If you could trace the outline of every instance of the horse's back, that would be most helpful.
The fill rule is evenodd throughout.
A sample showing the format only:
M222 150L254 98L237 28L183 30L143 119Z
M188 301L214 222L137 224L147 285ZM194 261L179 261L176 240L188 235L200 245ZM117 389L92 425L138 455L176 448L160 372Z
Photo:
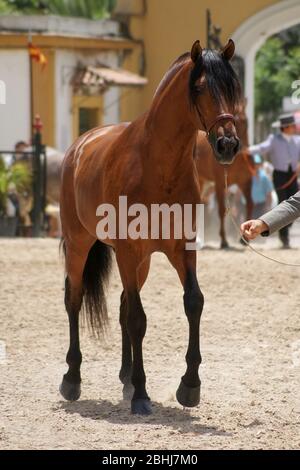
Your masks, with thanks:
M63 164L63 168L68 168L72 167L79 171L85 164L92 155L95 155L95 151L97 148L97 159L100 159L104 152L124 130L128 127L129 123L122 123L120 124L97 127L85 133L77 139L67 152Z
M89 225L94 225L97 205L101 203L103 199L103 184L105 169L114 152L111 151L112 147L128 126L128 122L115 125L95 128L78 138L67 152L63 162L62 169L61 194L60 198L62 221L65 219L76 219L80 224L88 229Z
M112 146L123 132L128 127L129 123L121 123L121 124L97 127L80 136L74 143L67 152L62 165L62 186L67 186L70 190L70 179L72 180L73 188L84 185L85 180L89 185L92 178L101 175Z

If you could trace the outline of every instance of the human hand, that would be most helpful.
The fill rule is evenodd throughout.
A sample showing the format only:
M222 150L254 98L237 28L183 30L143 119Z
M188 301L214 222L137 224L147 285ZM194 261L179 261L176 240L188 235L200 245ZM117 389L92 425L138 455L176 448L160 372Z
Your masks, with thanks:
M258 219L259 220L251 220L247 221L241 225L241 231L243 235L244 236L251 240L255 239L257 236L264 232L269 230L269 227L263 221Z

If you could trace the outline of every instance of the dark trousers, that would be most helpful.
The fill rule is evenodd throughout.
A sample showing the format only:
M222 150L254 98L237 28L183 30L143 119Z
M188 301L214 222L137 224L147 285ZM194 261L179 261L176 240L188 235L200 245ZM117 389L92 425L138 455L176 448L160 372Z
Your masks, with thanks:
M297 178L295 178L291 184L285 189L279 189L284 185L290 180L294 173L290 166L288 172L284 172L276 170L274 170L273 177L274 186L278 197L279 203L287 199L293 195L299 190L298 185ZM291 224L279 230L279 238L283 241L289 241L289 229L292 224Z

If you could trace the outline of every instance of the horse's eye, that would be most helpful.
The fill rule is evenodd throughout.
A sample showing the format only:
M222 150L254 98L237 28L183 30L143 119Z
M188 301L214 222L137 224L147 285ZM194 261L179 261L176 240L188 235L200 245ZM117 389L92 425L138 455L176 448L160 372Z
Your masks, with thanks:
M196 85L195 88L195 93L198 95L200 95L204 93L205 89L205 85L203 84L201 85Z

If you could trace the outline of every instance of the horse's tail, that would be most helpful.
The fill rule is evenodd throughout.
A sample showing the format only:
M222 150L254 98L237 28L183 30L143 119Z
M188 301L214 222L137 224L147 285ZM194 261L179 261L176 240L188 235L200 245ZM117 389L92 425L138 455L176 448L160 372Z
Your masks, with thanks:
M87 321L91 328L93 333L98 334L104 331L108 321L106 298L105 292L107 287L112 263L112 249L103 243L97 240L89 251L83 274L83 283L84 309Z
M88 255L83 274L83 313L84 311L86 321L92 332L97 336L105 331L108 321L106 298L105 292L107 286L112 263L112 249L103 243L97 240L91 248ZM65 248L64 241L62 241L63 252L65 253Z

